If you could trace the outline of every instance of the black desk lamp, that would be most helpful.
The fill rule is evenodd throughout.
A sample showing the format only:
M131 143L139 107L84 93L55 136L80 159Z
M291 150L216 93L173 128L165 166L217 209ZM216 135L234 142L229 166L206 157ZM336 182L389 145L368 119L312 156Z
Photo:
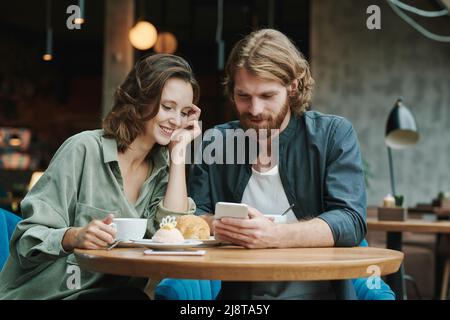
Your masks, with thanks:
M419 139L419 135L414 117L410 111L402 102L402 98L399 98L390 113L387 120L385 136L385 142L387 146L388 152L390 175L392 194L394 197L396 196L394 170L392 156L392 149L404 149L415 145ZM395 290L397 295L397 299L407 299L404 279L398 274L404 274L404 268L402 263L401 269L396 273L387 276L387 281ZM387 247L395 250L402 251L402 232L395 232L393 233L387 232Z
M385 136L385 142L387 146L388 152L390 175L392 194L395 198L396 193L395 186L395 180L392 156L392 149L404 149L415 145L419 139L419 135L415 119L410 111L402 102L402 98L399 98L390 113L387 120Z

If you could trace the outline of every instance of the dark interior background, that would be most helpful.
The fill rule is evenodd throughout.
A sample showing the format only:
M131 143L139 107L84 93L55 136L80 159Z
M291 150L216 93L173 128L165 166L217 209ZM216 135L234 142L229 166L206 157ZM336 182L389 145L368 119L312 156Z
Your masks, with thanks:
M105 0L86 1L86 22L80 30L69 30L66 26L66 8L78 1L68 0L52 1L52 26L54 34L53 60L47 63L41 59L45 49L46 0L16 1L1 1L0 6L0 126L23 127L32 129L33 145L38 146L41 159L40 166L44 168L59 145L69 136L84 130L98 128L101 122L101 111ZM136 18L143 17L155 25L158 31L171 31L178 39L178 49L176 54L183 56L191 63L200 83L202 95L199 105L202 109L203 130L215 124L234 119L233 111L224 98L220 84L222 73L217 66L217 46L215 40L217 13L217 0L149 0L136 2ZM227 55L233 44L245 34L255 29L268 26L268 0L225 0L223 35ZM309 0L274 0L274 26L289 35L308 57L309 51ZM152 49L145 51L135 51L135 58L152 53Z
M450 44L428 39L398 17L388 5L386 0L275 0L273 9L274 27L287 34L308 58L316 84L313 99L313 109L342 116L350 120L355 127L368 174L368 204L378 205L389 191L390 182L384 133L386 118L398 97L403 96L404 102L414 114L420 130L420 140L416 147L394 153L397 188L404 195L409 206L419 202L428 202L441 191L450 190L450 134ZM0 1L0 127L23 127L32 129L32 140L29 152L39 161L38 166L44 170L60 144L70 136L84 130L99 128L101 124L103 55L106 0L86 0L86 21L81 30L70 30L66 28L67 6L77 4L78 0L52 0L52 23L54 34L54 60L44 63L46 0ZM136 0L136 19L142 16L154 24L158 30L172 32L178 39L178 54L186 58L192 65L200 82L202 93L199 105L202 109L203 130L235 118L232 105L223 97L220 83L223 75L217 66L217 45L215 41L217 10L217 0ZM269 15L268 0L224 0L224 18L223 35L226 56L235 42L250 31L268 26ZM450 16L427 18L410 14L420 25L437 34L450 36ZM30 172L0 170L0 188L11 190L11 184L28 183ZM370 30L366 27L367 9L371 5L379 5L381 12L381 30ZM443 6L436 0L402 0L408 4L424 10L440 10ZM135 57L153 53L151 49L145 52L135 51ZM24 174L24 178L13 178ZM15 173L14 177L5 175Z

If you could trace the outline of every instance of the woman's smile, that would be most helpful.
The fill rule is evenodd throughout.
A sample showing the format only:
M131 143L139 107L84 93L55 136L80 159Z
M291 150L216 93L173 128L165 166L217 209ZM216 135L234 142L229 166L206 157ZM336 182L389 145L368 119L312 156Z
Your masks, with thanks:
M164 135L168 137L171 137L172 133L173 133L174 129L160 125L161 131L163 134Z

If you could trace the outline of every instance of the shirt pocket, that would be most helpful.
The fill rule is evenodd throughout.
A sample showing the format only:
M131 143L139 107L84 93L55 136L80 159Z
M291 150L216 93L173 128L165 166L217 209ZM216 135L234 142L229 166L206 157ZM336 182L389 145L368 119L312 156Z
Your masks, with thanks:
M102 209L91 206L83 203L77 202L76 206L76 210L74 222L74 227L83 227L90 223L93 220L103 220L109 214L113 214L118 217L120 210L116 209Z

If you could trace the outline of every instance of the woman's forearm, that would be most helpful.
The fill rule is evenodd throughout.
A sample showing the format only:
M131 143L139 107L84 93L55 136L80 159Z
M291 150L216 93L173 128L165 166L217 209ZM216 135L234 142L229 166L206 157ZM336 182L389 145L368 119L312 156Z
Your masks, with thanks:
M171 161L169 172L169 179L166 192L163 203L165 208L171 211L182 212L186 212L188 209L188 204L187 193L186 180L185 167L184 162L180 163Z
M64 250L64 251L68 252L72 252L75 248L75 246L74 245L76 236L75 235L77 231L78 228L77 228L71 227L73 228L69 228L64 235L61 243Z

